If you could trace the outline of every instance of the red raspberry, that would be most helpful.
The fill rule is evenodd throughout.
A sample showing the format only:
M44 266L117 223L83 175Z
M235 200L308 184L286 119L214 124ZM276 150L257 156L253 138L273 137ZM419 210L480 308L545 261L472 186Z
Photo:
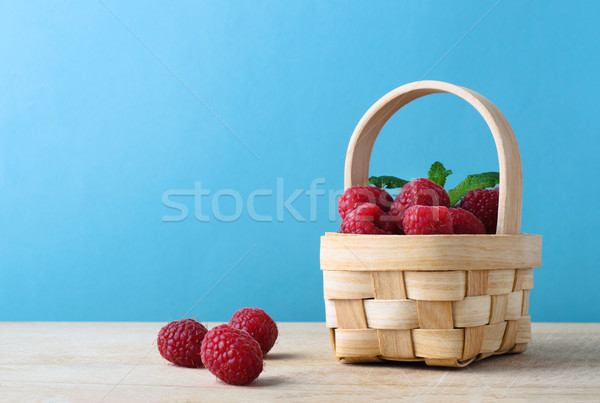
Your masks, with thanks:
M403 235L404 233L401 227L402 227L398 217L390 215L383 212L376 224L383 230L392 234L399 234Z
M395 222L377 206L371 203L365 203L349 213L344 219L341 225L340 233L367 234L392 234L392 230L395 226Z
M381 208L384 212L388 212L393 201L388 192L380 188L373 186L353 186L355 187L348 188L338 200L338 211L343 221L347 214L355 209L359 206L365 203L370 203L375 204Z
M173 321L164 326L159 332L157 342L159 352L165 359L178 366L197 368L202 367L201 352L201 344L207 332L206 327L192 319L180 319L182 320Z
M249 383L256 379L263 370L263 357L259 343L246 332L229 326L225 324L216 327L210 330L205 337L201 350L202 361L206 368L219 379L226 383L234 385L244 385Z
M452 208L449 210L452 219L453 229L453 234L486 234L486 230L483 224L476 216L469 212L463 209L459 208Z
M438 206L426 206L416 205L406 209L403 222L404 231L409 235L420 235L443 234L452 234L452 219L448 207Z
M418 178L404 185L391 206L389 214L397 217L398 223L402 223L405 212L408 208L415 205L432 206L441 206L450 207L450 202L449 197L444 188L429 179L423 178Z
M275 343L278 336L278 331L276 323L264 310L257 308L244 308L236 312L229 321L229 325L237 329L245 331L248 333L260 344L263 356L269 352Z
M475 189L468 192L465 195L456 206L468 211L475 215L484 225L488 234L495 234L496 232L498 212L499 194L499 188L497 187L493 189Z

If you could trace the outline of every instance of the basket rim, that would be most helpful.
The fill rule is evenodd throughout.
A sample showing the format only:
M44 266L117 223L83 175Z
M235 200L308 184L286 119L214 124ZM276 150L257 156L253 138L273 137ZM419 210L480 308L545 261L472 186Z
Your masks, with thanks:
M461 235L375 235L327 233L321 237L320 260L321 270L328 271L451 271L523 269L541 266L541 255L542 235L521 233L519 234Z
M330 236L341 237L360 237L365 239L369 238L374 240L384 238L407 239L411 238L414 239L420 238L421 239L436 240L434 239L445 240L456 238L468 238L479 239L496 237L500 238L519 237L537 237L542 238L542 235L528 233L510 234L444 234L422 235L401 235L395 234L387 235L377 234L373 235L369 234L358 234L334 232L325 232L325 234L321 236L321 238Z

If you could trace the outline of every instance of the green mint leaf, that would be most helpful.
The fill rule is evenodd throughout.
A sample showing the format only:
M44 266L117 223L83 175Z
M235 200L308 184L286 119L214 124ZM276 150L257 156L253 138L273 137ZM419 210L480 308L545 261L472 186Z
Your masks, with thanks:
M370 176L368 182L369 185L376 186L382 188L387 188L391 189L403 187L408 181L392 176Z
M443 187L444 187L446 180L447 176L451 175L453 173L452 170L448 170L444 167L442 163L436 160L431 166L428 172L428 179L434 182Z
M485 172L485 173L469 175L460 183L454 188L447 192L450 198L450 203L453 207L468 191L475 189L482 189L494 187L499 183L499 172Z

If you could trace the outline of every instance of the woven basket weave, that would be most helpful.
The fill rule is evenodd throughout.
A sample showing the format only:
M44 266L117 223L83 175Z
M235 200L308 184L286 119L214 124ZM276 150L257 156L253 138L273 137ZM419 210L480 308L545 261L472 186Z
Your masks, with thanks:
M371 107L356 127L348 147L345 172L345 188L367 184L370 156L375 139L388 119L403 106L420 97L435 93L449 93L457 95L476 108L486 121L494 137L498 152L500 171L500 193L497 231L496 235L363 235L328 233L321 238L321 267L323 274L327 325L330 329L332 346L336 357L343 362L362 362L386 360L403 361L425 361L427 365L460 367L495 354L524 352L530 340L529 291L533 286L533 268L541 265L541 236L520 233L522 179L520 155L514 133L502 113L487 99L471 90L446 83L433 81L421 81L402 86L387 94Z

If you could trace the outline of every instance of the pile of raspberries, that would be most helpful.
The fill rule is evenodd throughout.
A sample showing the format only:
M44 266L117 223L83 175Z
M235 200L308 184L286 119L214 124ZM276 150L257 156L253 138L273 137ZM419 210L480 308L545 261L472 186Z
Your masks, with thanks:
M159 352L164 358L177 366L193 368L205 367L220 380L226 383L234 385L246 385L255 380L263 370L263 358L271 349L275 343L278 336L278 331L276 323L266 312L258 308L245 308L236 312L227 324L217 326L209 331L204 325L192 319L183 319L170 322L161 329L158 335L157 344Z
M338 201L338 210L342 220L340 233L362 234L401 235L462 234L492 234L496 232L498 210L499 188L470 190L454 207L450 207L450 199L445 189L431 180L424 178L418 178L404 185L394 200L386 190L373 186L357 186L347 189Z

